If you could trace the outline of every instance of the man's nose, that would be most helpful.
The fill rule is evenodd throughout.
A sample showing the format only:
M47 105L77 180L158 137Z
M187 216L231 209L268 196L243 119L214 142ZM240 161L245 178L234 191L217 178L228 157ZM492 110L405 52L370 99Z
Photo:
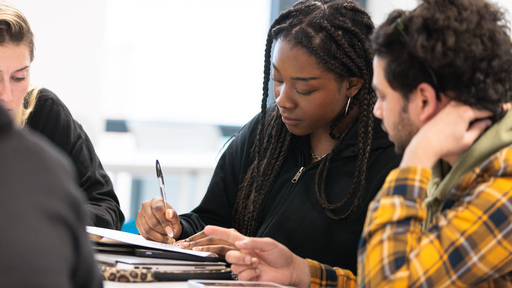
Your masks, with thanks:
M374 106L373 111L374 116L380 119L382 119L382 110L381 101L379 101L378 98Z

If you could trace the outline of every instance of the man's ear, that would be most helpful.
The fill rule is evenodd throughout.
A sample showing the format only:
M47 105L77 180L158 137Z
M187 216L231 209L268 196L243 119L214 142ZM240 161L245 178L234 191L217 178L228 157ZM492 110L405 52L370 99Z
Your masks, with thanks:
M359 90L362 86L363 84L363 80L357 77L351 77L347 78L347 94L349 97L353 97Z
M437 99L435 89L429 84L424 82L419 84L416 90L417 95L415 96L419 97L417 100L417 104L419 105L418 109L420 114L419 120L423 123L427 122L435 116L440 109L440 103Z

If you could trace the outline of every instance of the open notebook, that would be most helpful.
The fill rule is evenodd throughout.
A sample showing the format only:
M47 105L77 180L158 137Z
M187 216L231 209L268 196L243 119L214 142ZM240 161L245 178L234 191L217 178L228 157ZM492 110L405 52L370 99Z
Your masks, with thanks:
M174 259L181 260L206 262L219 261L217 254L201 251L187 250L175 245L148 240L139 235L116 230L90 226L86 226L87 233L101 237L103 239L97 242L98 246L93 248L104 252L108 248L114 249L111 252L120 251L118 252L127 251L134 255L144 257Z

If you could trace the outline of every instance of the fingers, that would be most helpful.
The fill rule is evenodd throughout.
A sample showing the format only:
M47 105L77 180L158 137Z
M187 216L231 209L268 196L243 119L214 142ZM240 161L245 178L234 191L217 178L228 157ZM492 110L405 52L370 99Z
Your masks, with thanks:
M171 226L172 225L170 221L166 219L163 202L160 197L154 197L153 199L143 202L141 208L138 212L136 221L136 225L139 232L144 238L166 243L170 240L168 234L174 235L174 232ZM179 223L179 218L174 211L173 215L169 215L172 223ZM178 224L179 227L175 227L175 231L179 229L179 233L181 233L181 225Z
M211 245L207 246L201 246L195 247L191 250L209 252L218 255L221 259L225 259L225 255L230 251L232 251L236 249L236 248L232 246L218 245Z
M188 238L183 240L184 242L188 242L189 246L202 246L220 244L226 245L235 247L234 246L234 244L217 237L208 235L203 231L202 231Z
M232 264L231 269L237 276L238 280L243 281L259 281L261 272L258 268L250 268L246 266L233 265Z
M168 237L166 233L162 233L156 230L157 229L163 231L162 227L158 227L155 229L153 229L152 225L149 223L145 214L141 213L141 210L139 210L138 215L136 221L136 226L138 230L140 235L147 239L153 240L159 242L164 242L164 243L168 241Z
M209 235L222 239L232 244L239 249L243 249L252 250L257 249L263 251L268 251L276 248L279 244L278 242L270 238L254 238L248 237L238 232L234 229L229 229L210 225L205 227L204 232Z
M446 108L445 114L449 114L456 118L464 119L470 123L471 122L481 120L492 117L493 115L492 111L476 108L474 108L462 103L454 101L451 101Z
M152 200L142 202L141 208L137 214L136 225L140 234L147 239L151 239L156 240L156 239L151 237L152 234L165 234L165 232L161 226L159 225L157 221L150 219L154 217L153 216L151 205Z
M151 201L151 209L154 219L156 219L161 227L163 228L165 234L170 235L168 236L173 237L173 232L171 226L170 228L170 223L165 216L166 216L166 212L164 208L164 204L161 198L159 197L154 197ZM172 209L173 208L169 205L170 209ZM156 222L154 226L157 226Z
M258 259L245 254L238 250L233 250L228 252L225 256L226 261L232 264L231 269L234 273L238 275L238 280L258 280L262 272L258 268L259 263Z
M249 238L241 234L234 229L229 229L216 226L209 225L205 227L204 232L206 234L217 237L230 243L235 244L235 242L244 240Z
M465 118L467 122L460 124L465 124L467 128L462 135L462 145L468 147L490 126L492 125L492 121L488 118L493 115L491 111L470 107L464 104L453 101L449 104L451 109L459 109L461 115L462 113L462 118Z
M204 230L203 230L191 236L186 239L182 240L183 241L191 242L206 238L210 237L209 235L204 232ZM213 238L212 236L211 238Z
M505 103L502 104L503 110L503 111L507 112L511 110L512 108L512 104L509 102Z
M230 263L235 264L241 266L248 266L254 268L258 266L259 262L260 261L256 258L244 253L243 251L237 250L231 250L233 251L228 251L225 256L225 260Z
M224 255L229 251L236 249L234 244L214 236L207 235L204 231L202 231L190 237L176 242L176 244L185 249L190 249L198 251L204 251L214 253L224 258Z
M471 108L472 110L472 118L475 119L481 119L488 118L494 115L493 114L491 111L487 110L479 109L475 108Z
M171 237L173 238L177 238L181 235L182 229L181 223L178 215L174 209L167 209L166 213L165 211L165 216L168 221L170 224L169 226L165 226L164 229L167 234Z
M471 143L473 143L475 139L477 139L486 129L492 125L492 121L489 119L485 119L481 120L478 120L472 123L469 128L466 134L467 141Z
M198 245L196 242L204 238L208 237L210 237L203 232L205 231L201 231L185 239L177 241L176 244L180 246L182 248L189 249L189 250ZM206 241L206 242L203 241L202 245L207 245L207 243L212 243L211 239ZM200 242L199 247L201 244Z
M257 250L261 253L269 252L269 251L277 249L281 246L282 246L280 243L273 239L267 237L265 238L252 238L246 237L246 239L239 241L236 242L235 245L238 249L245 250Z

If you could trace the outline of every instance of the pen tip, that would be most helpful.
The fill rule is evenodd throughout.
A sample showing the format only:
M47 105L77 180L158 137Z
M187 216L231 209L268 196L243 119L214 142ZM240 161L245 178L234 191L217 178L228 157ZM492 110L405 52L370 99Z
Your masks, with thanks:
M158 160L156 160L156 171L157 177L161 177L162 175L160 164Z

